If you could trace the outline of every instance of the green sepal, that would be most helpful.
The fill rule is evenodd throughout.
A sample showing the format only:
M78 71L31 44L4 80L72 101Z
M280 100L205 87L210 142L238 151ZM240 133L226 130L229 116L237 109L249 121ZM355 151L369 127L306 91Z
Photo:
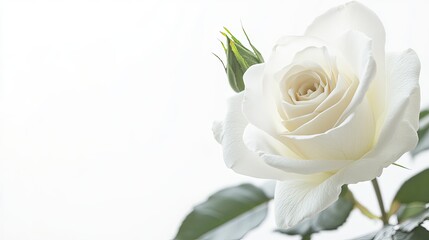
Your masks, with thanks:
M261 54L254 46L251 42L250 39L247 34L242 24L242 29L247 39L247 40L253 51L257 57L259 61L260 62L264 62L264 60Z

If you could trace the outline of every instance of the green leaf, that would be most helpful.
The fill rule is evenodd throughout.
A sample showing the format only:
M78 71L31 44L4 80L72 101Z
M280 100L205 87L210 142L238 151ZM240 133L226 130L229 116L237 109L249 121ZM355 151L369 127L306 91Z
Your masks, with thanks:
M419 117L420 121L419 126L420 126L418 131L417 132L419 139L419 141L415 149L410 152L414 156L421 152L422 152L429 149L429 108L425 110L421 111Z
M424 228L420 226L424 221L429 219L429 208L421 213L410 218L402 223L398 225L394 226L389 225L380 230L355 239L353 240L414 240L418 240L429 239L429 232Z
M427 204L420 202L415 202L407 204L402 204L396 214L397 218L399 223L401 223L408 219L417 215L421 213L425 210L425 205Z
M427 209L419 214L414 216L414 217L408 219L404 222L399 225L399 229L403 231L408 232L412 231L413 229L417 227L426 220L428 220L429 218L429 208L427 208Z
M404 182L396 194L394 201L402 203L409 203L418 202L429 203L429 189L428 185L429 181L429 168L417 174L412 177Z
M429 232L424 228L420 226L416 228L409 232L405 232L400 230L395 230L395 227L391 226L387 226L380 231L372 238L367 238L364 240L420 240L429 239ZM359 240L363 240L365 238L358 238Z
M326 230L332 230L336 229L342 225L347 219L354 206L354 197L345 184L338 200L326 209L314 217L303 221L303 222L291 228L287 229L281 229L277 230L278 232L290 235L300 235L304 237L310 236L314 233Z
M412 231L411 232L407 232L397 231L393 236L393 239L398 240L422 240L429 239L429 231L427 230L423 227L419 226ZM389 238L389 240L392 239L392 238Z
M187 215L182 223L176 236L174 239L179 240L212 239L241 239L247 232L256 227L265 219L268 207L267 203L271 200L262 190L250 184L243 184L241 185L227 188L219 191L210 196L206 201L194 207L193 211Z
M422 119L426 117L427 116L429 116L429 109L424 109L426 110L422 110L419 115L419 118Z

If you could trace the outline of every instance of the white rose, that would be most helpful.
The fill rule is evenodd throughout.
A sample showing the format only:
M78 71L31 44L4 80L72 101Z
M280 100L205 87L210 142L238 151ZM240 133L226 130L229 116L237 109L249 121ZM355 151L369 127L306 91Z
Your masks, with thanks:
M316 19L307 29L303 36L291 36L280 39L273 49L271 56L267 62L250 67L244 75L246 90L228 100L229 108L224 122L213 125L215 136L222 145L226 165L238 173L259 178L273 179L277 180L275 199L276 220L279 227L287 228L321 211L338 199L342 185L371 180L381 175L383 169L393 163L406 152L414 148L418 140L417 136L420 95L418 80L420 65L418 57L412 49L399 53L385 53L385 31L378 17L370 10L355 1L330 10Z

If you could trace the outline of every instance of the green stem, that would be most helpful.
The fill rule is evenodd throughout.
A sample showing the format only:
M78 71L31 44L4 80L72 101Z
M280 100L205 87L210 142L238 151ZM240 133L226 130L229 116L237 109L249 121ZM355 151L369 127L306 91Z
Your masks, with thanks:
M381 220L382 220L384 225L388 225L388 219L384 206L380 189L378 182L376 178L375 178L371 181L373 186L373 187L376 194L377 199L381 212Z

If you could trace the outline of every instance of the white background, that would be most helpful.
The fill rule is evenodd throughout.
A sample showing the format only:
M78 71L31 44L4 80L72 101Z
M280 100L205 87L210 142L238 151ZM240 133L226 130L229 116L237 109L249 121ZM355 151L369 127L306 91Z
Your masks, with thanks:
M6 240L172 239L179 224L194 204L202 201L211 193L221 188L245 182L260 184L265 182L235 174L224 166L220 148L213 138L211 131L212 120L223 118L226 97L233 95L220 64L210 52L223 53L217 39L222 37L218 31L227 26L240 37L240 19L244 24L254 43L267 58L275 41L282 35L300 35L316 16L344 1L340 0L270 1L161 1L101 0L39 1L3 0L1 4L0 53L1 66L0 93L0 238ZM429 105L429 55L428 6L425 1L381 1L367 0L363 2L377 13L385 25L387 36L387 49L402 50L411 47L417 51L422 62L421 81L424 107ZM409 171L390 166L380 180L388 206L400 182L429 165L428 154L423 154L413 162L405 156L398 162L413 169ZM355 210L346 225L336 232L318 234L314 239L345 239L376 229L381 224L366 219ZM273 233L274 220L271 212L263 226L247 235L245 239L297 239ZM376 202L370 184L362 183L351 187L359 199L378 213Z

